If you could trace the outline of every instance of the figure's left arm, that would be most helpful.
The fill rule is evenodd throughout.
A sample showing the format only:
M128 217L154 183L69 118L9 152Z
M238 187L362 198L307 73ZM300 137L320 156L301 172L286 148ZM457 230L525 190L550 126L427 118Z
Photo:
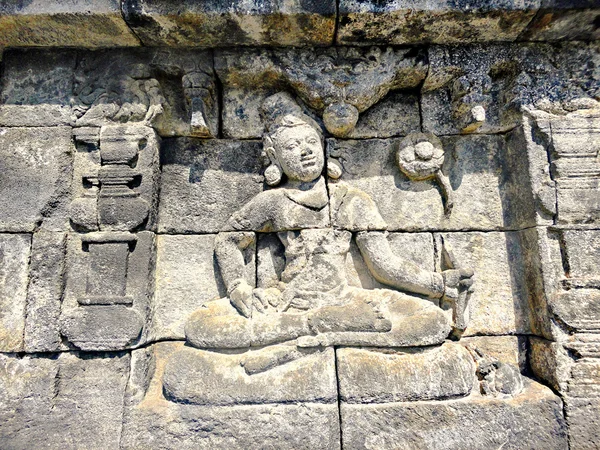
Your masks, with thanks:
M413 262L397 255L391 249L385 232L372 231L358 233L356 240L361 253L371 273L377 281L401 290L423 295L433 298L439 298L443 296L445 287L442 274L422 269Z

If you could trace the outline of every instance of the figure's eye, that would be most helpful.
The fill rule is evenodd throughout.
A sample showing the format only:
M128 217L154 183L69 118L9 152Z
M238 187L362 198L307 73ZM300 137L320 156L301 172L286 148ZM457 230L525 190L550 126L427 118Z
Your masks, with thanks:
M311 144L315 144L317 143L317 139L315 138L308 138L307 141L307 143Z

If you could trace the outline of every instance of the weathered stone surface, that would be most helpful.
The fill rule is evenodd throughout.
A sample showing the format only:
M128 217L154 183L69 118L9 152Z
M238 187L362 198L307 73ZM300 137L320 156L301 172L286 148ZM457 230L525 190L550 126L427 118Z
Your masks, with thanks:
M576 112L565 115L548 114L542 111L534 111L534 120L538 128L541 139L550 156L552 175L556 183L557 222L561 224L580 223L592 223L600 220L600 204L598 198L598 193L600 189L600 165L598 161L598 150L600 146L600 117L596 111L589 114Z
M214 260L214 234L203 236L157 236L156 288L156 293L153 304L150 339L179 338L184 338L184 325L190 314L208 301L224 297L226 293L218 269ZM249 263L248 272L255 273L254 264ZM248 252L248 258L252 257L254 252L251 247Z
M160 193L158 225L160 233L214 233L223 229L231 214L263 190L263 178L260 174L260 146L258 142L242 142L214 140L208 141L189 139L164 140L162 151L162 187Z
M38 115L45 111L52 112L62 107L69 111L70 98L73 88L73 78L72 74L75 68L77 55L75 50L53 51L49 52L38 49L6 50L3 56L4 71L2 78L2 88L0 96L0 104L5 105L30 105L29 110L34 109ZM40 117L39 121L46 120L50 121L47 125L53 125L54 117L54 113L49 117ZM33 120L32 116L27 120Z
M458 344L445 344L440 347L421 350L394 351L382 349L361 349L341 348L336 351L338 382L342 401L351 404L381 403L446 399L467 396L473 388L475 379L475 363L467 350Z
M349 134L348 138L356 139L369 138L382 138L399 136L403 136L413 132L420 131L420 120L418 100L416 96L400 91L395 91L364 112L358 121L355 129Z
M80 235L70 234L67 243L67 258L65 280L65 288L61 311L61 332L76 347L85 350L116 350L125 349L131 344L140 342L143 338L150 307L150 299L153 294L153 283L149 283L153 276L154 266L154 234L150 232L140 232L136 234L100 232Z
M100 126L110 122L147 122L152 124L161 136L189 135L203 137L216 137L218 133L219 111L212 56L209 51L166 49L146 49L111 50L82 53L76 70L74 92L78 126Z
M469 349L474 350L490 357L495 358L502 363L510 365L519 368L523 373L528 369L527 352L527 343L528 338L523 336L473 336L471 337L465 337L461 338L460 343Z
M0 106L0 126L7 127L36 127L51 126L72 125L74 122L74 117L70 106L49 104L29 105L6 104Z
M599 435L600 437L600 423L597 412L600 407L600 399L596 396L591 398L565 398L567 424L569 427L569 440L571 448L586 450L596 449L600 444Z
M519 39L537 41L554 41L575 40L590 41L599 39L600 35L596 21L600 12L596 1L592 0L542 0L538 12L523 34Z
M40 357L0 355L0 390L3 400L0 404L0 439L4 448L86 448L95 449L118 448L121 432L124 393L128 377L130 356L125 354L97 354L93 356L77 353L64 353Z
M439 135L465 133L499 133L515 127L520 121L522 107L532 107L559 114L565 114L571 111L598 107L597 94L600 84L591 64L598 58L599 46L594 43L571 42L552 46L545 44L495 45L473 45L456 47L434 46L429 49L429 71L423 86L422 108L423 116L423 129Z
M162 0L154 0L141 2L137 0L125 0L122 5L125 20L140 38L143 44L150 46L211 47L222 47L242 45L296 46L303 45L327 45L332 43L334 33L336 8L334 0L318 1L311 0L307 1L292 0L263 2L254 0L246 2L229 2L221 0L214 0L203 2L186 1L178 5Z
M4 2L0 7L0 46L14 47L29 46L62 47L84 47L88 48L105 47L132 46L139 45L139 41L127 26L121 15L120 4L118 0L80 0L67 2L55 1L34 0L27 2L12 1Z
M60 350L61 345L61 338L59 326L59 320L63 287L63 277L65 261L66 239L66 233L38 231L33 236L29 273L29 282L27 296L27 309L24 339L24 351L29 352L47 352Z
M484 1L450 2L442 0L413 2L404 0L389 2L380 2L373 0L341 0L340 5L340 24L338 34L338 43L363 45L376 43L405 44L434 43L450 44L495 41L514 41L533 18L539 6L539 0L513 1Z
M504 224L501 185L502 158L504 153L503 144L500 138L490 136L470 137L449 137L442 140L447 155L442 171L447 174L454 191L454 208L449 216L445 214L442 196L434 181L413 181L400 172L395 161L399 140L368 140L364 141L338 140L329 152L340 162L343 169L341 181L366 193L376 204L389 230L421 231L431 229L449 229L453 230L470 229L490 230L503 228ZM345 228L349 226L342 221L333 222L335 226ZM330 182L330 189L333 193L336 185ZM472 192L478 192L478 197L473 196Z
M559 343L535 337L529 337L530 344L529 355L531 369L536 376L547 383L559 392L565 392L567 389L567 383L571 375L571 368L574 363L573 359L569 356L567 350Z
M527 334L530 329L530 313L519 263L521 249L516 232L499 233L493 232L489 233L471 232L473 233L446 233L438 235L438 239L443 239L443 245L439 240L438 248L444 247L451 252L458 263L463 267L472 269L475 273L475 288L469 299L470 322L464 336L484 335Z
M180 403L219 406L241 404L257 404L298 402L333 403L337 400L337 389L335 369L335 357L333 348L323 350L309 351L295 355L296 359L269 369L256 372L250 370L253 359L260 358L262 353L273 352L274 348L250 351L241 355L220 353L188 348L184 348L172 355L166 366L163 378L164 393L169 400ZM283 347L281 351L290 351ZM222 372L227 374L224 378Z
M600 230L569 230L567 229L561 232L565 262L568 268L568 276L572 278L596 278L600 277Z
M374 107L390 90L417 89L428 71L424 52L401 49L371 47L367 48L334 47L334 48L305 50L301 49L228 51L218 52L215 62L215 68L225 87L224 110L224 131L228 137L256 137L262 135L263 130L257 107L269 96L285 87L296 94L306 106L322 116L324 126L332 135L345 138L355 132L357 137L374 134L372 122L377 115L384 115L390 105L384 105L380 110ZM410 109L415 115L407 120L403 118L400 124L389 121L380 131L387 134L405 130L409 124L419 120L415 109ZM375 108L364 117L359 129L355 129L360 114L370 108ZM398 107L404 108L403 101L398 101Z
M18 352L23 350L23 335L25 324L29 262L31 251L31 236L23 234L0 234L0 352Z
M171 355L184 347L181 343L158 343L147 349L134 350L132 360L132 372L128 386L127 404L124 421L122 444L124 448L146 448L150 446L171 447L175 445L184 449L225 447L230 448L266 447L273 448L340 448L339 417L337 404L308 403L251 405L208 406L174 403L164 398L162 381L165 365Z
M513 449L522 448L540 448L567 449L566 427L562 415L562 402L551 390L536 383L529 382L521 394L511 399L498 399L473 395L462 399L437 402L394 403L371 405L358 405L342 403L341 412L343 444L345 448L360 449L413 449L461 449L466 448L481 449L500 447Z
M0 186L2 193L0 200L0 230L12 232L30 232L39 227L50 230L65 230L67 225L67 212L71 181L72 155L71 130L67 127L57 127L53 128L0 128L0 151L2 155L0 166L1 173Z
M399 233L391 232L386 235L386 238L394 255L400 255L414 263L423 270L435 271L435 255L433 234L429 233ZM375 279L369 270L356 244L352 243L349 254L346 259L346 270L349 284L353 286L360 287L367 289L385 288L386 286ZM259 254L259 264L258 269L261 269Z

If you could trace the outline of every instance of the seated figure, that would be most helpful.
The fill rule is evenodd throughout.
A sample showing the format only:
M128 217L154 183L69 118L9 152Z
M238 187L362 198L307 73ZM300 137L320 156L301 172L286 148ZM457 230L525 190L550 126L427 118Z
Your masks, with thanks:
M264 150L271 163L265 173L267 183L277 187L260 193L228 219L227 231L220 232L215 241L215 254L228 296L204 305L190 317L185 327L186 339L191 346L212 351L207 353L187 348L188 358L205 358L208 365L216 350L224 350L228 359L234 358L249 375L262 372L306 356L307 350L335 346L412 347L440 344L448 337L452 329L451 313L440 308L440 302L451 305L472 283L472 271L451 269L440 273L424 270L391 250L385 231L386 225L372 199L364 193L339 181L329 191L322 173L325 165L323 138L317 125L286 94L276 94L265 101L263 113L268 130L264 138ZM267 284L254 289L254 277L248 275L244 249L256 242L256 233L275 233L284 248L284 267L279 272L274 269ZM369 270L375 279L391 289L365 289L349 285L346 273L346 261L353 237ZM182 374L174 375L175 371L187 371L183 362L171 361L167 368L167 389L175 398L184 396L178 391ZM331 222L348 224L347 229L333 229ZM344 220L331 221L331 213ZM250 348L260 348L260 351L242 352Z

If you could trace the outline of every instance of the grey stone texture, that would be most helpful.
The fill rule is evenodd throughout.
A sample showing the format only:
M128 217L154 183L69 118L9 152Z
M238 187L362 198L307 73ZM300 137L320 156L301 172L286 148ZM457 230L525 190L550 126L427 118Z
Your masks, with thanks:
M0 280L1 284L0 307L0 348L2 352L18 352L23 351L23 336L25 325L28 277L28 268L31 251L31 236L26 234L1 234L0 239L1 250L0 254L1 260Z
M0 47L82 47L87 48L133 46L139 45L139 41L122 18L119 0L78 0L65 2L57 0L35 0L25 2L10 0L0 5Z
M9 2L0 9L0 131L0 448L353 448L450 449L479 448L586 449L600 446L600 293L599 169L600 89L597 3L588 1L317 1L309 0L170 2L160 0Z
M0 230L4 232L31 232L40 227L52 231L66 230L68 225L68 199L70 195L73 158L73 149L70 127L44 127L42 128L0 128L0 145L2 156L2 179L0 179L0 188L3 193L0 199Z
M336 9L335 2L331 0L318 1L314 0L303 1L299 0L230 2L221 0L211 0L203 2L186 1L176 5L164 0L139 1L135 0L124 0L122 6L125 20L144 44L149 46L204 47L224 47L238 45L292 46L311 45L329 45L333 43Z
M171 139L165 141L162 150L162 187L160 193L158 220L158 228L161 233L183 234L188 233L215 233L227 227L227 220L233 213L257 194L263 190L263 178L261 174L260 143L253 141Z
M400 448L447 449L470 448L481 449L500 446L507 448L544 448L563 449L567 448L566 424L561 417L562 403L548 388L532 383L520 395L508 400L475 396L446 402L400 403L369 405L341 404L342 434L345 447L360 449L370 448L387 449Z
M431 43L451 44L494 41L515 41L533 18L539 6L539 0L515 1L481 1L451 2L443 0L413 2L404 0L389 2L380 2L373 0L340 0L340 27L338 33L338 42L345 45L352 44L358 45L382 43L389 43L397 45Z
M98 449L119 447L123 414L123 400L129 372L130 355L121 353L88 355L79 353L62 353L33 356L0 355L0 390L3 400L0 404L0 415L1 419L0 438L5 448L83 448Z

